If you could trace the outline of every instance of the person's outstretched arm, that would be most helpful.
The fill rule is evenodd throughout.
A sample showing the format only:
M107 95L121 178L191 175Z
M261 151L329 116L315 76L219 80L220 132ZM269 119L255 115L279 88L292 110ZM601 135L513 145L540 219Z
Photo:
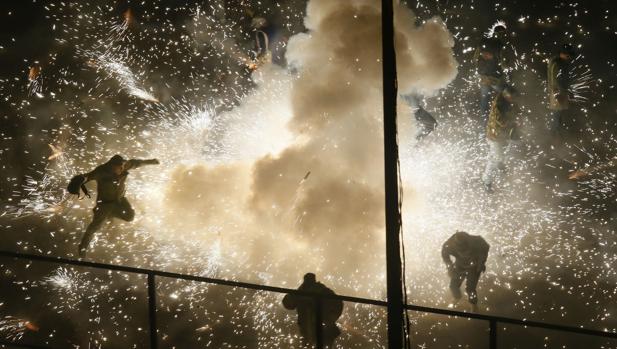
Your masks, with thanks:
M161 163L156 159L130 159L132 160L128 160L125 166L125 170L137 168L146 165L157 165Z
M89 172L82 175L85 179L83 183L85 184L86 183L93 180L97 180L100 176L103 171L102 166L103 165L99 166L98 166L93 170Z
M284 307L289 310L293 310L297 308L298 304L298 300L296 295L290 294L286 294L283 299L282 302Z

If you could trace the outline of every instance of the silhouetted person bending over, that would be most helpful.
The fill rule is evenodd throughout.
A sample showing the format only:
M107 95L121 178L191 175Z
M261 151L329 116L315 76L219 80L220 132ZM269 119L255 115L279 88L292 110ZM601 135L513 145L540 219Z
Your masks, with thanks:
M287 294L283 299L283 304L286 309L291 310L297 310L298 316L298 325L302 336L305 342L314 345L316 342L316 330L317 326L316 301L314 297L310 297ZM344 303L340 300L322 298L321 305L322 335L324 346L331 347L335 339L341 334L336 322L342 313ZM323 284L316 281L316 276L312 273L305 274L303 283L299 286L298 290L309 292L334 295L334 292Z
M91 172L73 177L70 182L68 188L69 193L79 195L80 187L89 198L87 190L84 184L93 180L97 182L97 192L96 205L93 210L93 220L88 226L79 246L79 254L83 257L95 233L104 223L112 218L119 218L125 221L133 221L135 213L129 202L125 197L126 185L126 180L129 173L128 170L140 167L144 165L156 165L160 163L157 159L141 160L137 159L125 160L121 155L114 155L109 161L97 167Z
M481 236L471 235L465 232L457 231L443 244L442 251L442 257L447 267L450 278L450 289L454 298L458 301L461 297L460 287L466 278L466 291L469 301L472 305L477 305L477 285L482 272L486 270L485 264L487 259L490 246ZM455 258L453 263L451 257Z

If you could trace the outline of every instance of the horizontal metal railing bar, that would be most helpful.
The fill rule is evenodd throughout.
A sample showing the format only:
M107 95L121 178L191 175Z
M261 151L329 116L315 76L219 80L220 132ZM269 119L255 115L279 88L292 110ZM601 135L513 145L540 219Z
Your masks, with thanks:
M149 275L150 274L160 277L172 278L206 283L234 287L280 293L331 299L336 299L344 301L386 307L388 302L384 301L349 296L324 294L302 291L295 289L255 284L243 282L212 278L171 272L132 267L70 259L59 257L54 257L5 251L0 251L0 256L5 257L47 262L51 263L64 264L92 268L139 274Z
M580 327L567 326L535 321L524 320L484 314L462 312L453 310L412 305L406 304L405 308L409 310L420 312L444 315L458 317L463 317L477 320L494 321L498 323L515 325L529 327L546 329L571 333L601 337L606 338L613 338L617 339L617 332L612 332L588 329Z
M161 277L172 278L219 285L272 292L341 300L349 302L386 307L387 301L376 300L350 296L312 293L288 288L270 286L213 278L178 273L141 268L108 264L40 255L6 251L0 251L0 256L5 257L47 262L123 272L148 275L155 275ZM494 321L501 323L559 331L606 338L617 338L617 333L548 323L481 314L407 304L403 306L409 310L420 312L466 318L477 320Z

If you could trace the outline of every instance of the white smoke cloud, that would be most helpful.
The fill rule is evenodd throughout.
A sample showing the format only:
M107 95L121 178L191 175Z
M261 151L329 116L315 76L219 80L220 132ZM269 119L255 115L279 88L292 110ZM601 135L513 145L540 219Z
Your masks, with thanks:
M308 31L290 38L286 57L298 73L296 79L272 65L264 65L254 74L258 87L234 110L214 117L205 126L208 130L181 139L197 139L205 134L206 160L176 167L167 174L173 179L167 185L159 215L177 230L201 231L203 241L221 241L224 268L240 270L250 265L253 273L273 275L272 283L295 284L304 272L313 271L333 283L337 280L339 291L378 296L382 290L384 217L382 109L381 21L379 1L338 2L314 0L309 2L305 21ZM432 92L448 84L456 73L456 64L451 51L452 39L442 22L436 19L416 28L413 12L401 5L396 5L396 36L399 59L399 77L402 90ZM170 148L177 149L177 141Z
M279 154L265 156L254 164L251 205L257 217L271 217L269 224L278 224L286 234L293 234L305 240L322 259L321 268L332 277L347 275L353 280L371 274L376 283L383 271L382 254L384 219L381 83L381 25L380 2L368 0L345 2L315 0L309 2L305 22L308 32L294 36L289 41L287 60L300 72L293 84L291 98L293 113L289 126L303 141L295 144ZM441 21L436 18L419 27L414 26L415 18L410 10L399 4L396 8L396 39L401 90L405 92L418 91L430 93L448 84L455 77L457 65L452 53L453 39ZM284 211L291 219L272 213ZM305 180L301 179L310 171L310 176Z

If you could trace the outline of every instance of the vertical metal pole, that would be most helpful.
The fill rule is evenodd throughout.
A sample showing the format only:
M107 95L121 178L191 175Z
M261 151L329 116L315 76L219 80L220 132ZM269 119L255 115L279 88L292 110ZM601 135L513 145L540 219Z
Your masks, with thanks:
M156 322L156 309L155 276L152 272L147 274L148 295L149 317L150 345L150 349L157 349L158 347L157 325Z
M497 349L497 324L496 320L492 319L494 320L490 320L489 335L489 349Z
M316 329L315 327L316 333L316 349L324 349L323 333L322 300L318 297L314 297L315 311L315 323Z
M403 306L402 283L400 231L401 219L399 209L398 154L396 105L397 95L396 60L394 42L393 0L382 0L383 86L384 132L385 199L387 279L388 320L388 348L393 349L403 348Z

